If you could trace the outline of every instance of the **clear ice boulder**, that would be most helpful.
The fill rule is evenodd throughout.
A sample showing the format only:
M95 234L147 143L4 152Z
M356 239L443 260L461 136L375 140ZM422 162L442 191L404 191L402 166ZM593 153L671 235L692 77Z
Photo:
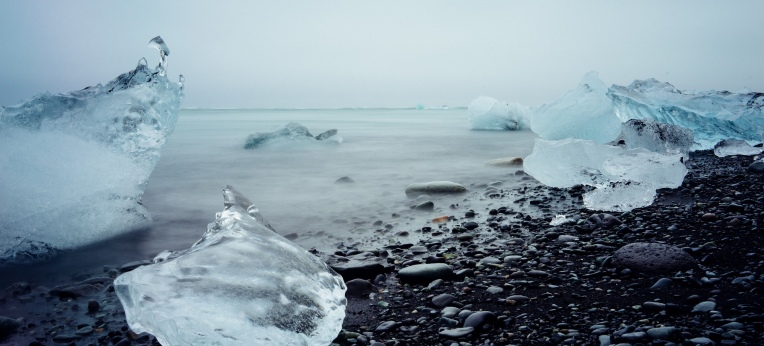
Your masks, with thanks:
M154 259L154 264L141 267L117 277L114 284L116 293L123 305L129 326L135 332L153 334L163 346L195 345L328 345L340 333L345 313L346 300L344 280L317 257L274 232L248 199L229 186L224 189L224 211L217 214L215 222L210 224L201 239L189 249L175 252L163 252Z
M665 154L653 152L643 148L627 149L622 147L600 144L587 140L569 138L555 142L537 138L532 154L524 159L524 170L543 184L554 187L567 188L578 184L592 186L596 189L584 194L584 203L586 208L594 210L613 211L625 211L652 204L657 188L674 188L680 186L687 172L682 154Z
M595 72L589 72L582 79L578 87L567 92L552 103L545 104L535 109L530 116L530 126L532 131L538 134L541 138L549 140L559 140L567 138L575 138L594 141L601 144L610 142L616 139L621 133L621 120L614 114L612 102L606 94L608 89Z
M0 262L22 262L45 258L54 253L88 244L150 225L151 217L140 201L151 173L159 159L161 150L175 126L183 96L182 85L168 80L165 76L167 50L162 53L161 65L151 69L142 58L135 69L119 76L110 82L63 94L42 93L20 104L0 108L0 218Z
M636 80L628 86L612 85L606 94L612 99L615 113L621 120L640 119L680 126L691 130L694 134L694 149L712 149L717 142L726 139L737 139L753 143L761 141L761 134L764 129L764 93L756 92L701 91L696 92L680 91L671 84L660 82L654 79Z
M682 154L687 158L694 141L694 135L689 129L679 126L670 124L658 123L649 120L631 119L622 124L622 132L621 137L626 148L630 149L637 148L644 148L654 152L672 154Z
M754 147L749 144L745 141L741 140L730 139L726 139L721 141L715 145L713 150L714 154L718 157L723 157L737 155L751 156L761 154L764 148L758 147Z

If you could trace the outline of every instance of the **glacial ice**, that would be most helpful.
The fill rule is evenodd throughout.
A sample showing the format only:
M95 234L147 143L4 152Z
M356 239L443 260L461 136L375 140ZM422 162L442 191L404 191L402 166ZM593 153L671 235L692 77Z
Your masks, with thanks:
M639 207L650 205L653 201L656 189L663 188L674 188L680 186L687 171L682 161L682 154L664 154L652 152L644 148L630 149L615 146L600 144L587 140L569 138L564 140L552 141L537 138L532 154L524 159L524 170L543 184L554 187L565 188L580 184L596 187L593 191L587 192L584 196L584 204L588 209L610 211L624 211Z
M148 225L151 220L148 212L140 201L150 175L160 156L160 151L175 126L183 93L179 84L170 81L161 74L163 61L156 69L149 69L142 58L137 67L107 83L64 94L42 93L19 105L0 107L0 218L0 263L43 258L51 253L84 245Z
M761 154L764 149L759 147L754 147L742 140L727 139L721 141L715 145L713 150L715 155L718 157L723 157L735 155L744 155L749 156Z
M615 113L623 122L632 119L646 119L661 123L673 124L690 129L694 133L695 149L711 149L718 142L724 139L737 139L752 142L761 142L761 134L764 129L764 93L754 92L733 93L725 91L682 92L669 83L663 83L653 79L636 80L628 86L611 86L606 94L612 99Z
M253 149L276 143L285 143L297 141L306 141L313 142L317 140L326 143L331 143L340 144L343 139L337 135L337 129L332 129L328 130L318 135L313 136L306 127L298 123L291 122L273 132L263 132L250 135L246 139L244 149Z
M622 124L622 132L621 136L627 149L637 148L644 148L654 152L673 154L680 153L687 157L690 150L693 144L693 133L688 129L675 125L660 123L656 123L649 120L630 119Z
M589 140L599 143L607 143L616 139L621 132L621 121L613 112L612 102L606 94L608 89L595 72L589 72L582 79L578 87L567 92L555 101L551 103L542 105L533 111L530 117L530 129L541 137L548 140L559 140L567 138L575 138Z
M345 285L341 277L315 256L274 232L248 199L229 186L224 189L224 211L217 214L215 222L211 223L201 239L188 249L176 252L163 252L154 259L154 263L121 275L114 281L115 290L124 307L128 323L132 331L152 333L163 346L194 345L328 345L340 332L345 313Z
M485 96L480 96L472 101L468 108L469 119L472 130L521 130L530 128L529 115L531 111L528 107L515 103L510 103L500 102L493 98Z

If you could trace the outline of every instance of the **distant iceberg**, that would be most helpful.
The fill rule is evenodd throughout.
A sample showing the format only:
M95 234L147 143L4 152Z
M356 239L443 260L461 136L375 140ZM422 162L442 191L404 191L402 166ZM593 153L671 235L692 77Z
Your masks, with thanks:
M636 80L628 86L611 86L606 94L613 101L614 113L624 122L630 119L644 119L681 126L693 131L696 144L692 149L712 149L716 143L724 139L737 139L754 143L762 141L761 136L764 126L764 93L756 92L733 93L726 91L714 91L684 92L677 89L672 84L660 82L654 79Z
M121 275L114 282L115 290L124 308L128 324L133 331L153 334L162 345L329 345L341 330L347 302L345 296L346 287L341 276L312 254L274 232L251 202L229 185L224 191L224 211L217 213L215 222L211 223L201 239L187 250L160 253L151 264Z
M516 103L511 103L501 102L493 98L485 96L480 96L472 101L468 108L468 112L470 124L472 130L525 130L530 128L529 113L530 115L530 108Z
M318 141L322 141L325 143L332 143L339 144L343 141L342 137L338 136L336 129L330 129L318 135L313 136L306 127L298 123L291 122L273 132L264 132L253 134L247 137L244 147L246 149L253 149L276 143L282 143L294 141L307 141L311 142Z
M43 93L19 105L0 108L0 248L0 262L26 261L45 257L54 252L80 246L147 226L152 219L140 201L150 175L160 156L160 151L175 126L183 94L183 84L169 81L165 76L166 58L170 51L159 36L150 42L150 46L160 50L160 64L154 69L147 67L146 60L141 58L136 68L107 83L64 94Z

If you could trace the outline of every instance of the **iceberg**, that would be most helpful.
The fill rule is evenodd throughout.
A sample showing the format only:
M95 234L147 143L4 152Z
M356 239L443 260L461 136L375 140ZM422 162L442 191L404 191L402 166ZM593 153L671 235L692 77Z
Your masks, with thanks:
M761 154L764 148L754 147L742 140L727 139L721 141L715 145L713 150L715 155L718 157L723 157L735 155L740 155L751 156Z
M472 130L524 130L530 128L529 113L530 115L530 108L516 103L510 103L500 102L493 98L485 96L480 96L472 101L468 108L468 112L470 124Z
M0 107L0 211L0 262L21 262L49 257L52 253L77 247L147 226L151 220L149 213L141 203L141 197L166 139L174 129L183 95L183 83L170 82L165 76L166 58L170 51L158 36L149 44L160 49L161 62L156 68L148 68L145 58L140 60L136 68L107 83L63 94L42 93L19 105Z
M717 142L726 139L734 139L743 140L751 143L761 141L761 134L764 129L764 93L754 92L733 93L725 91L682 92L672 85L652 79L636 80L628 86L611 86L606 94L612 100L615 114L624 122L630 119L640 119L681 126L689 129L694 133L695 149L712 149Z
M341 277L316 257L273 231L256 208L248 199L228 185L224 191L224 211L217 214L215 222L211 223L201 239L187 250L161 253L154 259L154 264L140 267L117 277L114 283L115 290L124 308L128 324L133 331L152 333L163 346L194 345L327 345L340 333L345 313L346 300L345 295L346 287Z
M343 139L337 135L337 129L332 129L328 130L318 135L313 136L306 127L298 123L291 122L273 132L263 132L250 135L245 142L244 149L252 149L262 147L270 144L297 141L322 141L325 143L330 143L341 144Z
M649 205L653 202L656 190L662 188L674 188L680 186L687 172L682 154L666 154L656 153L643 148L629 149L621 147L595 143L594 141L569 138L564 140L554 141L536 139L533 151L524 161L523 167L526 172L545 185L561 188L565 188L580 184L596 187L593 191L587 192L584 196L584 204L588 209L608 211L625 211Z
M629 149L636 148L644 148L651 151L660 153L675 154L680 153L687 157L692 146L694 137L692 131L683 127L669 124L657 123L648 120L630 119L622 124L622 133L621 137L624 142L625 147Z
M598 78L597 72L590 72L585 75L577 88L569 91L552 103L542 105L533 111L530 117L530 129L541 137L548 140L559 140L567 138L576 138L590 140L602 144L615 140L621 134L621 120L614 114L612 102L606 94L608 90L604 83Z

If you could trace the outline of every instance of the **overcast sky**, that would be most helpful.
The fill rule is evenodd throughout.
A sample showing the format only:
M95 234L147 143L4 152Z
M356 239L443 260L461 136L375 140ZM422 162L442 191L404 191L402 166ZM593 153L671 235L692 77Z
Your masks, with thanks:
M168 73L175 80L180 73L187 79L184 107L253 108L413 107L417 104L464 106L480 94L533 106L549 102L575 86L586 71L597 70L605 83L625 85L636 79L656 78L684 89L738 91L743 88L764 92L764 1L357 1L74 1L0 0L0 105L11 105L46 90L57 94L108 81L134 67L142 56L154 67L159 54L146 46L150 38L161 34L170 49Z

